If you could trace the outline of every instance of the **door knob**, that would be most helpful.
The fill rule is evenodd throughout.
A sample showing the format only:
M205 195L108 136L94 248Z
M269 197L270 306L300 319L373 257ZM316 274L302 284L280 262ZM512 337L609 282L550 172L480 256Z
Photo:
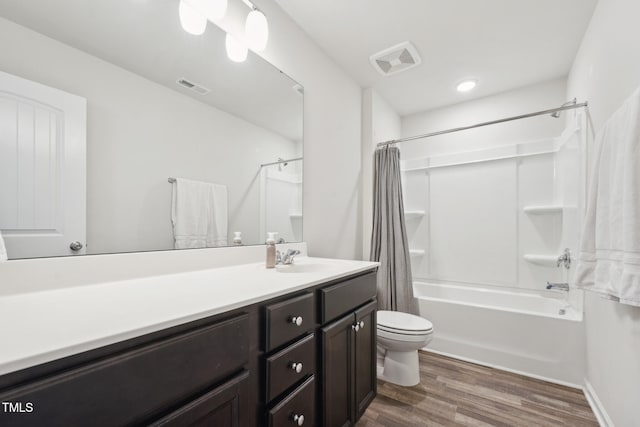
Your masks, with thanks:
M73 251L79 251L83 248L83 244L82 243L78 241L75 241L70 243L69 248Z

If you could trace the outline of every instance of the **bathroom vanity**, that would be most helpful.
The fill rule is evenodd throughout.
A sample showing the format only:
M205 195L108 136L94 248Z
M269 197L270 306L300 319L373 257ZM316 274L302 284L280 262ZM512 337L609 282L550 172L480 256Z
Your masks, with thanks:
M0 402L11 402L13 411L0 411L1 426L49 425L64 426L86 425L99 426L139 425L291 426L298 425L336 426L353 425L376 395L376 263L302 258L300 263L267 271L262 265L254 264L16 296L13 301L0 301L2 307L37 309L38 304L55 304L50 310L74 310L74 306L55 306L58 296L80 305L83 296L71 296L74 292L91 296L90 307L75 307L84 313L95 312L83 320L73 314L54 316L41 332L27 325L22 332L32 337L7 337L0 361ZM144 297L146 291L163 292L162 300ZM122 286L134 287L127 297L117 295ZM145 314L136 313L136 304L143 304ZM164 310L163 304L171 304L172 310Z

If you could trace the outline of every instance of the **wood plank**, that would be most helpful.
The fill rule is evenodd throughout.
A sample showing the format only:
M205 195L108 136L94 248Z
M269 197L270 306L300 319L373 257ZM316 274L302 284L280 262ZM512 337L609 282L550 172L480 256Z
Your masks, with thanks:
M356 427L431 426L504 426L511 427L590 426L597 427L598 423L581 390L576 389L431 353L419 352L421 383L413 387L402 387L378 381L378 395L358 423Z

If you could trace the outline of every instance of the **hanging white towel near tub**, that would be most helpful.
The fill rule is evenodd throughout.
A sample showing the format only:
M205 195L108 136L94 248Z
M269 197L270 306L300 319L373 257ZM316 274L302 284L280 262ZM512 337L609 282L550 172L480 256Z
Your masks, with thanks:
M640 306L640 87L607 122L596 137L596 149L592 168L587 202L586 215L576 275L577 286L630 305Z
M2 234L0 231L0 262L7 261L8 259L7 251L6 248L3 237L2 238Z
M172 219L174 235L174 248L178 249L226 246L227 242L227 191L226 186L222 185L189 180L178 177L173 184L172 203Z

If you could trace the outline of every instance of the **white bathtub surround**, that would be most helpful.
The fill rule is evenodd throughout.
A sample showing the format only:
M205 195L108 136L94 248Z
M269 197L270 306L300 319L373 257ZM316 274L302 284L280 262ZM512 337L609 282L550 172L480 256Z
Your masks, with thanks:
M0 357L0 375L77 353L210 316L352 274L376 268L377 263L304 257L297 257L294 265L282 265L268 271L261 262L183 273L104 283L94 285L12 295L0 297L0 335L3 341Z
M582 312L568 305L565 293L539 293L531 291L506 290L473 286L420 282L415 281L414 290L419 306L420 314L436 325L433 340L427 350L545 380L578 388L582 386L584 364Z
M581 244L576 284L585 289L630 305L640 306L640 170L637 166L640 162L640 88L638 88L612 116L598 133L596 139L595 160L592 168L586 215Z

